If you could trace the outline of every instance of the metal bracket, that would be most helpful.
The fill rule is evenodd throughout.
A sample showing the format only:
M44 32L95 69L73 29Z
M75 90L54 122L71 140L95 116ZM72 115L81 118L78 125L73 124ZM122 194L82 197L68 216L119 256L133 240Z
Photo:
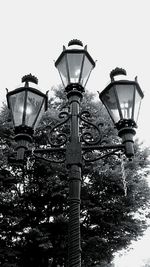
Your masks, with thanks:
M92 146L83 146L82 148L83 152L82 156L84 161L87 162L94 162L110 156L111 155L118 155L116 154L120 151L124 151L125 150L125 146L123 145L117 145L113 144L115 145L106 145L100 146L102 145ZM96 156L92 157L94 151L96 151L99 153Z

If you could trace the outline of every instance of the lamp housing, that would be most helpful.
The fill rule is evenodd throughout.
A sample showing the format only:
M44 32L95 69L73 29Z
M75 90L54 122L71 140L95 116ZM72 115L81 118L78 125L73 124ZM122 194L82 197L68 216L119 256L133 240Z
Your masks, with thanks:
M27 75L22 78L22 82L25 82L25 86L23 87L18 88L12 91L7 93L7 98L8 108L10 109L14 126L15 128L19 127L21 128L22 127L34 130L38 124L40 119L41 119L42 114L47 110L47 95L44 94L37 89L33 88L34 87L29 87L29 81L31 81L37 84L38 82L37 78L31 75Z
M77 40L73 40L68 43L69 48L67 50L64 45L63 50L63 51L56 61L55 63L55 67L57 68L61 78L63 86L66 88L70 88L73 84L76 88L78 84L79 87L80 86L80 90L82 90L81 88L85 88L91 72L92 70L95 66L95 62L87 51L87 45L83 48L78 48L80 47L78 46L83 47L83 45L81 41Z
M125 144L127 148L126 150L126 154L128 157L133 156L133 145L131 148L131 143L133 143L133 137L135 134L135 129L133 129L137 127L137 123L142 97L143 99L144 95L137 81L136 77L134 81L124 80L114 80L114 76L121 74L126 75L126 70L119 68L114 69L110 74L111 79L111 83L99 94L99 97L102 102L106 108L113 122L118 130L118 135L122 138L123 144Z
M34 132L34 130L38 124L43 114L47 109L47 103L48 99L47 94L44 94L37 89L33 88L34 87L29 87L29 82L31 82L35 84L38 84L38 79L34 76L30 74L28 75L27 75L22 78L22 82L26 82L25 83L24 87L20 87L14 90L7 93L7 99L8 107L10 110L11 115L13 123L15 130L15 139L17 142L17 146L20 152L17 153L21 154L18 157L23 159L24 155L23 156L22 150L24 151L28 146L29 143L32 142L32 136Z
M131 121L135 122L135 125L137 123L141 101L144 95L137 81L120 80L118 81L114 81L109 84L100 94L99 96L101 100L105 106L111 118L115 125L119 128L121 127L121 122L124 121Z

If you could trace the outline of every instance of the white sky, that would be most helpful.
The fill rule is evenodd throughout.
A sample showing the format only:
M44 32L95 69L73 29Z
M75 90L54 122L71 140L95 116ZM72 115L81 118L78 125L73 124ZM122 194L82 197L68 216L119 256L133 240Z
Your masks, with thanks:
M0 99L0 107L5 98L5 88L12 90L20 85L21 77L30 73L38 77L39 81L39 86L43 92L50 90L51 86L59 84L60 80L57 71L54 66L54 62L62 51L62 46L67 45L70 40L75 38L80 39L83 43L88 45L88 50L94 60L97 60L97 64L86 87L93 92L102 91L109 81L109 72L116 67L121 67L126 69L128 75L128 79L133 79L137 74L139 83L145 95L142 105L139 121L138 137L150 145L149 128L149 114L150 92L149 88L150 58L150 25L149 4L148 0L139 1L135 0L78 0L74 1L70 0L1 0L0 3ZM131 263L133 267L138 267L137 264ZM147 244L141 250L145 250ZM129 263L126 267L132 266ZM120 264L119 267L125 266ZM150 239L148 243L150 247Z
M150 254L149 250L150 244L150 229L147 229L147 230L144 236L141 240L137 242L133 242L132 247L135 249L132 249L127 252L125 252L120 258L119 253L116 257L115 262L115 267L132 267L130 266L139 267L144 267L144 263L146 263L149 259L149 264L150 262Z

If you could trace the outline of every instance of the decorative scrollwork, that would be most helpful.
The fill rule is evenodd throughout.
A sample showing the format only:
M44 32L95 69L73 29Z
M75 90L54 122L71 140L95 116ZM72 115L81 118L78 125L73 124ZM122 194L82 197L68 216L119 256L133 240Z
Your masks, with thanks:
M119 151L124 149L122 147L122 149L119 147L115 149L106 149L102 150L104 149L91 150L89 149L84 151L82 155L83 160L86 162L94 162L110 156L110 155L114 155L118 156L120 155L116 153Z
M60 113L59 116L60 119L62 119L64 120L60 122L50 129L49 130L50 126L47 126L48 131L48 140L49 144L53 147L60 147L64 145L68 140L68 132L67 134L68 128L66 124L66 129L64 129L64 126L70 118L70 114L67 112L64 111Z
M102 135L99 128L100 124L97 125L95 124L90 121L89 122L89 117L90 119L91 115L89 111L84 111L82 112L81 112L79 116L81 120L82 121L84 122L83 129L83 131L81 135L81 141L85 143L86 144L91 145L95 145L101 142L102 138Z
M59 164L57 163L61 164L65 162L65 154L61 153L61 156L60 153L55 154L57 153L56 152L54 153L49 154L51 155L43 154L42 156L37 154L34 154L35 159L38 159L46 161L50 163L55 163Z
M60 147L62 148L56 148L58 147L50 148L52 147L47 148L47 145L45 149L45 147L36 149L30 151L26 151L27 160L28 166L32 165L33 161L34 163L36 159L38 159L43 160L52 163L60 163L60 164L65 162L66 158L66 148Z

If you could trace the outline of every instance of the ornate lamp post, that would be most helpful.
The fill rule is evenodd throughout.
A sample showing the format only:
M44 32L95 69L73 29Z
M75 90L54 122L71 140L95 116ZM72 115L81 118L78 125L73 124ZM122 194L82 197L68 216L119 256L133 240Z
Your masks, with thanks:
M89 112L80 112L80 104L85 88L85 86L92 70L95 66L95 63L87 51L87 47L83 48L83 44L77 40L73 40L68 43L69 49L63 48L63 51L55 63L55 65L59 72L68 99L69 107L69 112L61 112L59 116L63 120L55 126L49 132L49 143L51 147L47 149L34 149L34 155L38 154L43 155L47 154L47 161L50 155L50 162L58 163L52 157L53 153L62 153L65 157L62 162L66 161L66 165L69 170L69 224L68 257L68 267L81 267L81 251L80 220L80 200L81 178L81 169L84 162L88 161L86 155L92 151L97 151L96 155L99 154L94 160L98 160L121 150L125 153L128 158L134 156L133 138L135 134L136 121L138 114L140 102L143 97L143 94L137 82L138 81L115 81L114 77L119 74L126 74L124 70L118 68L111 72L111 82L99 95L101 100L106 107L114 123L118 130L118 134L122 139L122 143L118 145L114 144L110 145L102 145L100 128L88 120ZM28 144L32 139L33 131L42 115L43 111L47 110L47 96L29 86L29 82L37 83L36 77L29 75L23 77L23 81L26 85L7 94L8 106L11 110L16 134L16 140L18 144L17 149L17 158L23 160L26 152L29 153ZM95 129L95 135L86 131L86 125L84 131L80 133L80 122ZM62 125L70 123L70 131L69 136L61 132ZM55 142L53 137L56 137Z

